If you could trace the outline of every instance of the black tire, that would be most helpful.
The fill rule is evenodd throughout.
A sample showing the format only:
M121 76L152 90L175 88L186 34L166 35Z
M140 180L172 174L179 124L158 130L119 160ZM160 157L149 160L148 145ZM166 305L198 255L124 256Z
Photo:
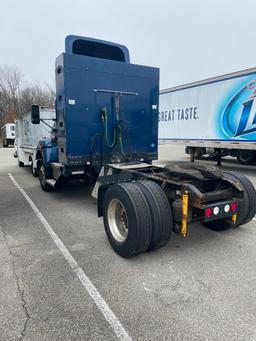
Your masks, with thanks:
M248 223L255 216L256 212L256 204L255 206L256 198L256 191L253 185L249 179L245 176L239 173L235 172L229 172L223 171L223 175L231 180L239 182L242 186L244 190L244 198L238 201L238 206L237 219L236 224L232 224L231 220L218 220L208 223L204 223L205 226L214 230L219 231L228 229L232 225L237 227Z
M37 168L34 168L33 159L31 162L31 168L32 174L34 177L38 177L38 172Z
M18 160L18 166L20 167L24 167L24 163Z
M252 164L255 158L255 154L254 151L250 150L239 150L237 154L237 159L239 163L247 165Z
M152 235L148 250L156 249L162 247L167 244L170 238L171 232L173 228L173 220L171 208L168 200L165 194L158 184L151 181L138 181L134 183L142 192L146 199L150 209L152 222Z
M105 230L110 243L115 252L121 256L127 258L139 253L146 251L148 248L151 240L152 230L152 225L149 206L144 196L134 183L121 183L112 185L109 187L104 197L103 204L103 218Z
M50 178L50 176L49 172L45 167L43 160L38 160L38 174L41 187L44 191L49 192L54 190L54 188L45 181Z
M237 222L237 226L246 224L247 223L255 216L256 212L256 191L253 184L251 182L247 177L242 174L235 172L223 172L223 174L227 177L229 177L239 181L244 189L244 199L239 201L238 206Z

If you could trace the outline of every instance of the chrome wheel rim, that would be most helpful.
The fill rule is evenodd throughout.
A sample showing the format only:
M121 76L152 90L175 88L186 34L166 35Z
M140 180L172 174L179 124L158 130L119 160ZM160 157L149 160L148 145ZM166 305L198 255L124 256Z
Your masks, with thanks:
M109 204L108 207L108 223L110 230L111 233L114 238L118 243L122 243L127 239L128 233L128 221L126 211L123 205L120 200L116 199L112 199Z

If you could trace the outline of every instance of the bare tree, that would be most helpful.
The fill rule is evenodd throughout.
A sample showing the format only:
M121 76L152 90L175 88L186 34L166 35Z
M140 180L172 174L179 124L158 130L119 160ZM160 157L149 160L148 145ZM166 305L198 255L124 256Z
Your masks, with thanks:
M6 121L12 121L15 119L16 115L19 110L20 91L23 79L23 76L20 69L14 66L5 66L0 68L0 112L5 118Z
M0 125L9 122L13 122L18 116L27 111L30 110L32 104L37 104L41 106L49 107L53 107L54 104L55 94L52 88L47 84L44 86L39 85L25 86L24 81L24 77L21 71L18 67L14 66L0 66Z
M35 86L23 88L20 95L20 109L21 107L20 114L21 114L29 110L30 110L32 104L37 104L41 106L48 107L53 107L54 103L55 95L53 91L48 85L44 87L42 87L38 85L33 85Z

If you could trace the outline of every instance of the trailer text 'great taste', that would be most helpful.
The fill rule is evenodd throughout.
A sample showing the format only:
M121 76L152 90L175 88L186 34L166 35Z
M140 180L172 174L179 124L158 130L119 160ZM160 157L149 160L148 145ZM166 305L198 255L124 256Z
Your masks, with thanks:
M191 108L187 108L167 110L160 112L159 113L159 122L163 122L179 120L194 120L199 119L199 117L197 113L197 107L189 107Z

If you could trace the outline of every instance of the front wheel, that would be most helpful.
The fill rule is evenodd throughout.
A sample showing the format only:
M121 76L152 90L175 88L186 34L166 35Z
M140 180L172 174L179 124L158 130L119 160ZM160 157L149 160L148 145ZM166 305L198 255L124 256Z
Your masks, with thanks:
M20 167L24 167L24 163L23 162L18 160L18 166Z
M33 159L31 162L31 168L32 174L35 178L36 177L38 176L38 174L37 168L34 167Z
M45 166L43 162L43 160L38 160L38 174L41 187L44 191L49 192L54 190L54 188L45 181L49 178L49 173Z
M110 243L115 252L121 256L127 258L139 253L146 251L149 247L152 235L152 223L150 217L150 209L144 196L134 183L121 183L119 184L111 185L104 196L103 205L103 217L105 230Z

